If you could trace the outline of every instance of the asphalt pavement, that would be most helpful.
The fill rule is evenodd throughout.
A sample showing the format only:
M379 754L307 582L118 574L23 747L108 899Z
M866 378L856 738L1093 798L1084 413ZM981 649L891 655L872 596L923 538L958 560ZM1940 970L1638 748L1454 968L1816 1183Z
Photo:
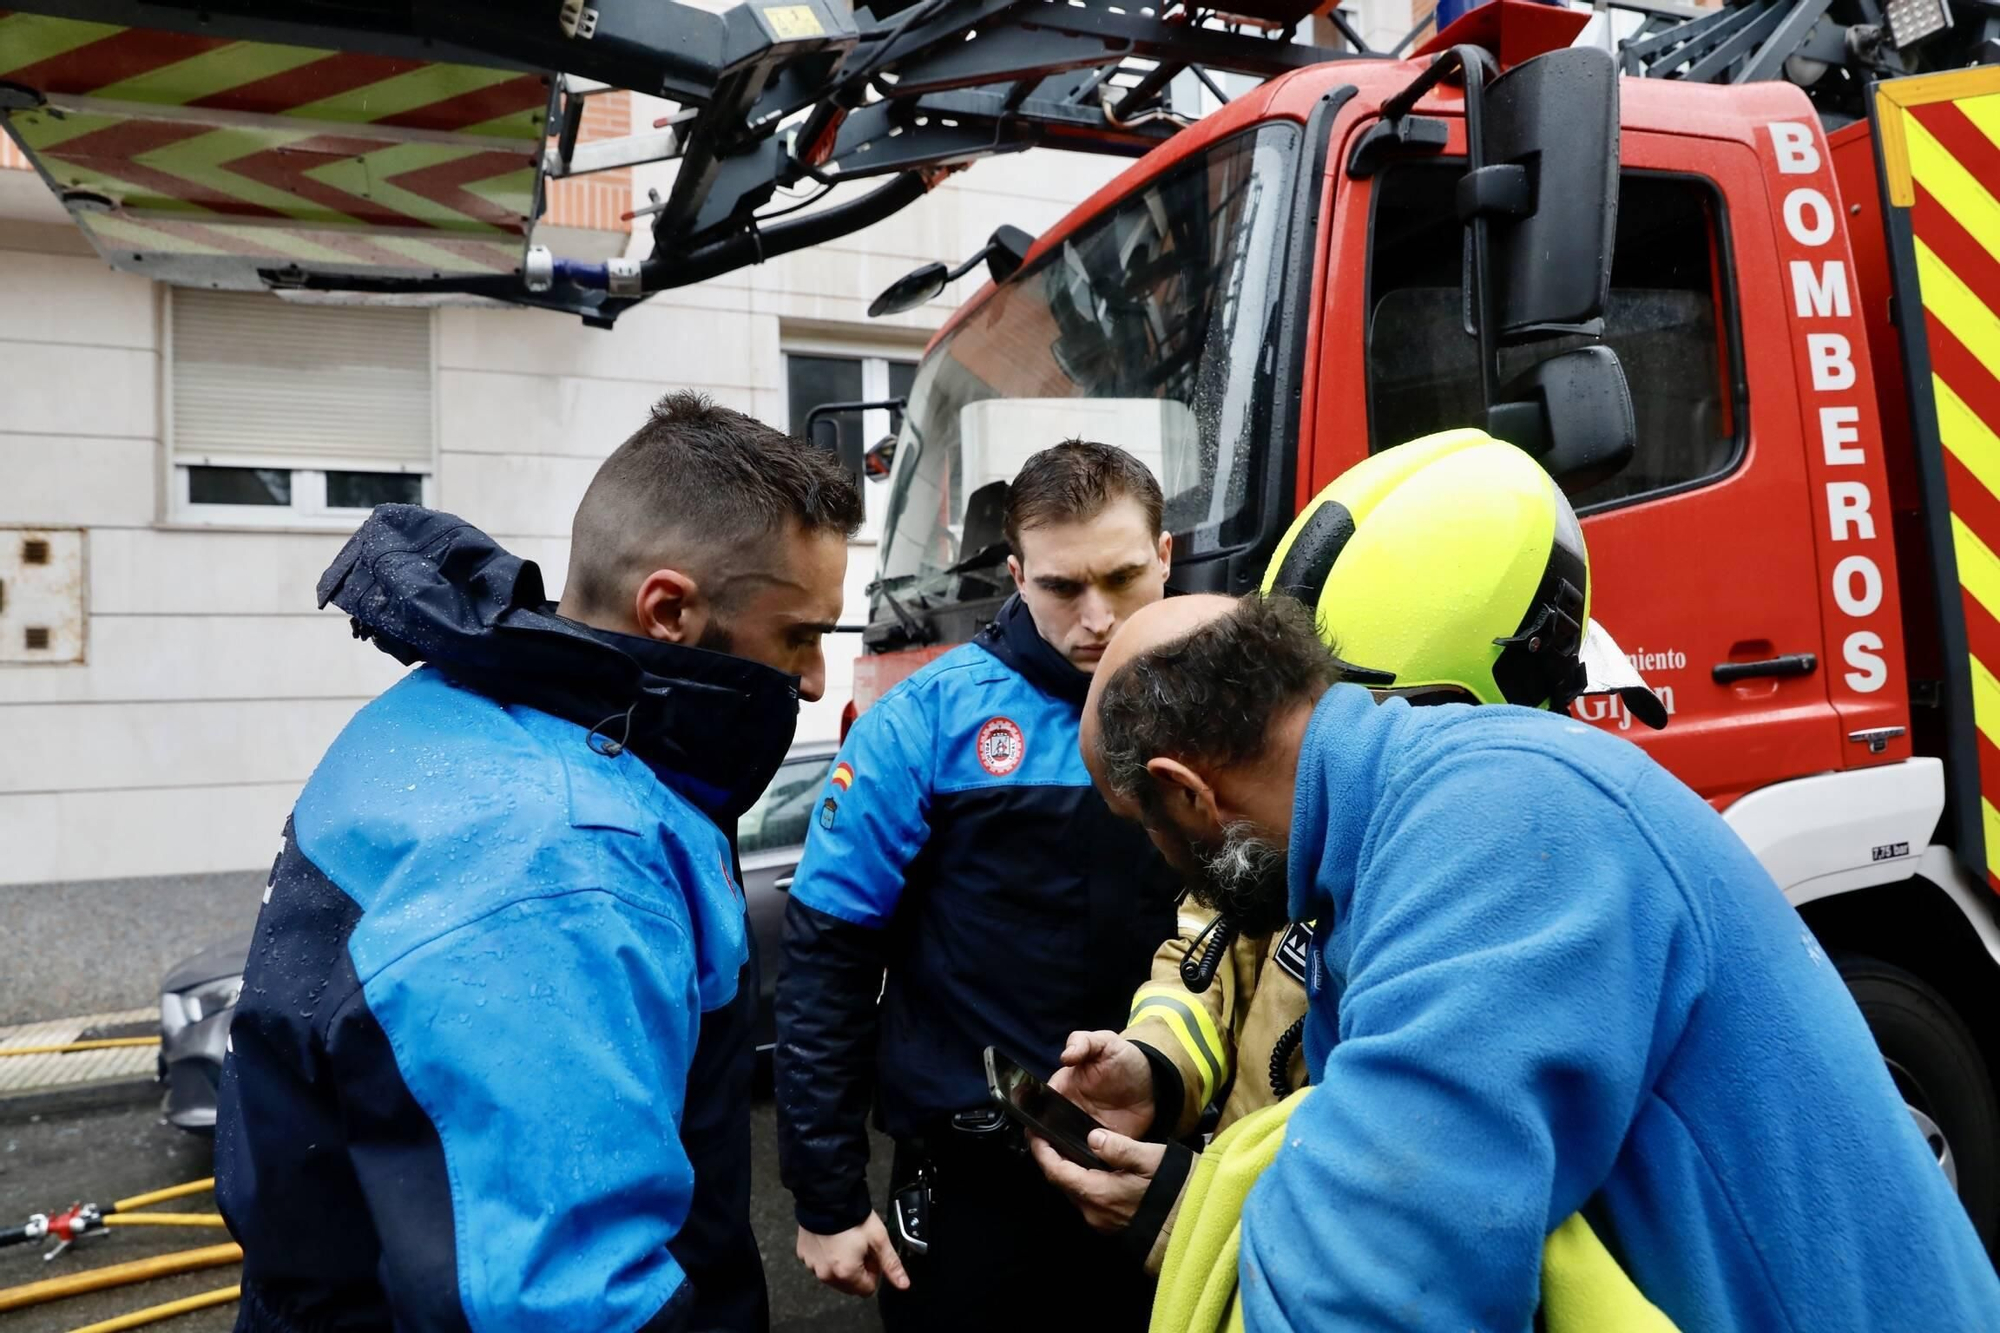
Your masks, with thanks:
M96 1110L0 1124L0 1225L14 1225L32 1211L49 1211L80 1199L101 1203L212 1174L208 1141L161 1124L156 1110L150 1107ZM794 1228L789 1199L776 1180L773 1111L767 1100L754 1107L755 1160L752 1211L772 1293L773 1333L872 1333L880 1327L873 1302L844 1297L820 1287L793 1257ZM144 1227L119 1229L87 1241L51 1262L42 1261L43 1245L22 1245L0 1250L0 1288L129 1260L227 1241L221 1230ZM58 1333L153 1305L235 1284L239 1268L233 1265L70 1298L0 1316L8 1333ZM175 1333L224 1333L232 1327L236 1308L232 1304L179 1317L163 1327ZM213 1212L213 1200L205 1195L156 1206L160 1211ZM879 1199L888 1155L878 1139L873 1164L874 1192Z
M7 965L0 967L0 1027L157 1004L159 982L170 967L216 941L238 936L247 938L253 928L267 876L263 871L53 884L0 885L0 940L9 941Z
M266 877L262 871L68 884L0 886L0 940L10 941L6 966L0 966L0 1027L76 1015L157 1006L159 980L171 966L210 944L252 930ZM80 1199L102 1203L212 1174L208 1141L163 1125L151 1090L138 1084L124 1103L28 1117L0 1101L0 1226L16 1225L31 1213L53 1211ZM873 1302L844 1297L820 1287L796 1260L790 1199L777 1182L773 1109L766 1097L753 1107L753 1216L772 1294L773 1333L867 1333L880 1327ZM51 1262L42 1262L43 1244L0 1248L0 1289L101 1265L227 1241L223 1230L132 1227L94 1238ZM147 1306L232 1285L238 1270L230 1265L0 1315L6 1333L68 1330ZM233 1327L233 1305L179 1317L166 1326L175 1333L218 1333ZM887 1144L876 1140L871 1190L879 1200L886 1186ZM212 1211L213 1200L203 1195L164 1206L175 1212Z

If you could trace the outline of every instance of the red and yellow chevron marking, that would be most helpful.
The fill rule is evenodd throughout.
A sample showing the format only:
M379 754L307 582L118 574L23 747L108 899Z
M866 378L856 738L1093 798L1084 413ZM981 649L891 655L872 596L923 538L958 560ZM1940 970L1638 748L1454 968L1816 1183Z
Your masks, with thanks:
M1976 719L1988 880L2000 891L2000 670L2000 468L2000 68L1986 67L1879 84L1878 121L1891 202L1908 207L1932 374L1930 381L1944 454L1953 542L1966 624Z
M296 262L325 268L465 272L509 271L531 217L548 88L539 77L507 71L162 32L0 11L0 78L39 90L50 105L4 117L10 134L60 189L108 200L112 212L72 210L107 260L124 268L143 263L142 256Z
M0 77L52 96L87 97L104 101L470 135L539 143L548 89L539 76L509 71L196 36L0 11Z
M837 764L831 775L830 780L833 785L843 791L850 788L854 779L854 772L850 765L845 762Z

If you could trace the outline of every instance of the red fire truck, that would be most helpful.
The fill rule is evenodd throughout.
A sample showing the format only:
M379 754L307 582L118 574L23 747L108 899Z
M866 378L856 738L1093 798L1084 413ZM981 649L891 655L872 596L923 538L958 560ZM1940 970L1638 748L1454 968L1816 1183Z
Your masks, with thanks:
M1616 210L1600 334L1498 331L1503 379L1572 347L1609 346L1629 381L1637 447L1612 475L1573 488L1593 560L1596 609L1668 705L1670 726L1649 732L1612 696L1581 701L1578 716L1629 736L1711 801L1761 858L1852 986L1918 1119L1989 1238L2000 1193L1995 1089L2000 829L2000 437L2000 67L1882 82L1866 117L1828 134L1802 90L1782 81L1716 88L1627 78L1620 89ZM1492 419L1463 282L1467 88L1439 82L1408 100L1421 63L1324 65L1276 80L1177 135L1037 239L1019 270L964 305L919 366L888 475L889 509L856 707L972 631L1008 591L997 525L998 487L1032 447L1074 432L1125 444L1153 461L1166 485L1180 588L1253 587L1273 542L1308 497L1370 451L1453 426ZM1467 39L1496 47L1504 70L1575 33L1567 21L1502 2L1432 43L1439 60ZM1587 216L1536 238L1553 264L1588 272L1597 258ZM1511 325L1571 324L1580 311L1525 311ZM1542 161L1544 205L1559 173Z

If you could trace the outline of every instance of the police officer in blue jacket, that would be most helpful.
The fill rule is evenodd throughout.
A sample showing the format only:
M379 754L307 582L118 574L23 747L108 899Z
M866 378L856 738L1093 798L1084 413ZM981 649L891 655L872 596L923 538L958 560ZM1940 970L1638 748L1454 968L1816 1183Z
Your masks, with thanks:
M238 1330L714 1330L759 1333L769 1325L762 1267L749 1222L749 1100L755 984L732 845L734 821L775 775L793 736L799 697L818 698L825 674L819 641L840 612L847 540L862 515L856 488L827 454L693 395L671 395L599 471L577 514L562 606L547 604L539 571L457 517L404 505L378 508L323 577L318 595L351 615L357 634L416 670L359 712L333 744L296 802L264 899L222 1077L216 1151L217 1198L245 1253Z
M991 1044L1040 1073L1053 1071L1071 1029L1120 1025L1158 941L1172 931L1178 882L1138 828L1114 818L1092 788L1077 747L1080 710L1097 660L1124 619L1162 597L1171 554L1158 482L1134 456L1106 445L1071 440L1033 455L1008 490L1006 526L1017 593L978 637L906 679L856 722L832 773L787 904L785 962L778 989L777 1103L781 1177L796 1199L799 1256L824 1283L861 1296L883 1286L882 1315L890 1330L1018 1328L1025 1299L1058 1298L1048 1313L1061 1327L1143 1328L1150 1282L1136 1264L1112 1259L1117 1240L1093 1233L1025 1155L1020 1137L989 1108L982 1055ZM868 1196L866 1119L871 1103L895 1144L891 1194L929 1202L924 1252L898 1255Z

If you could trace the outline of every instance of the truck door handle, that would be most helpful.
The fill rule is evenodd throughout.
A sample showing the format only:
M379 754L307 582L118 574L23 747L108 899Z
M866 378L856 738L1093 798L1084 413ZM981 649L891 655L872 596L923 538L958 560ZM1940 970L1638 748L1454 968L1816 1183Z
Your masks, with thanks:
M778 891L789 891L795 880L795 876L784 876L773 881L772 887Z
M1712 669L1712 679L1720 685L1753 678L1775 678L1807 676L1816 669L1817 661L1816 655L1811 653L1792 653L1759 660L1717 663Z

